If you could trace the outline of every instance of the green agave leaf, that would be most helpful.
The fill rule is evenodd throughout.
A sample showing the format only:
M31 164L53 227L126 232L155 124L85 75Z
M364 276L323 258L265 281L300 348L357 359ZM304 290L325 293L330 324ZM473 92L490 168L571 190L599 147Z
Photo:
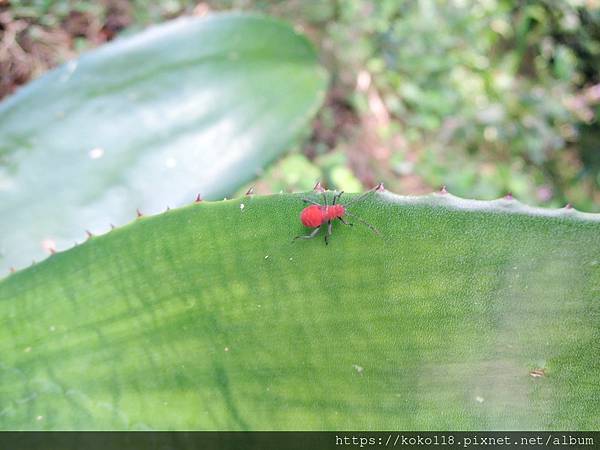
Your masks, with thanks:
M297 218L303 206L300 195L286 194L196 204L153 217L143 217L0 281L0 428L7 429L212 429L225 430L316 429L598 429L600 358L600 216L570 210L536 210L509 199L487 202L467 201L443 193L422 197L400 197L384 191L354 205L350 210L382 231L382 239L356 221L354 228L337 223L329 246L319 239L291 242L295 235L307 233Z
M201 19L183 19L152 28L140 34L111 43L55 70L27 86L0 106L0 271L12 266L22 267L47 254L43 244L63 249L83 238L85 228L97 233L129 221L138 207L145 213L156 213L169 203L173 206L184 204L201 192L205 198L223 198L250 180L292 143L322 102L327 78L310 43L287 25L266 17L238 14L223 14Z

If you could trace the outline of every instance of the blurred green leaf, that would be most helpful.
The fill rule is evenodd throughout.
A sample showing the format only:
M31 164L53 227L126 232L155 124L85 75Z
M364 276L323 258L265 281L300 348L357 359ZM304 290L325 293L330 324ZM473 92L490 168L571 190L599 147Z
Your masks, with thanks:
M28 85L0 104L0 213L0 269L13 265L20 266L46 254L42 246L63 249L84 237L84 229L98 232L128 221L139 207L143 213L153 213L192 201L198 191L206 198L218 198L230 194L261 172L268 164L289 147L322 103L327 77L319 65L312 45L285 23L261 16L238 14L223 14L200 19L181 19L152 28L140 34L108 44L60 67Z

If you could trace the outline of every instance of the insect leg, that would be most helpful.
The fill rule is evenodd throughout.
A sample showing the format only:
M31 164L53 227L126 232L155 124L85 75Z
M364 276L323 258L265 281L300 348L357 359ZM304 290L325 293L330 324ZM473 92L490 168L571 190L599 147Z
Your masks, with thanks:
M344 192L345 191L342 191L338 193L339 194L334 195L333 200L333 205L335 205L337 201L338 200L339 200L341 196Z
M320 204L319 203L314 201L307 198L302 198L302 201L313 204L313 205L317 205L320 206Z
M332 224L331 220L329 221L328 222L328 227L327 232L325 236L325 242L327 246L328 244L328 238L331 236L332 232Z
M346 211L346 215L347 215L354 218L356 220L360 222L366 226L370 229L376 234L381 237L383 237L383 235L375 227L364 220Z
M353 226L353 224L351 223L346 222L343 218L339 217L337 218L345 225L349 226Z
M296 236L293 240L292 242L296 240L297 239L309 239L314 238L320 229L320 227L316 227L309 235L304 235Z
M356 197L347 202L345 206L348 206L356 202L358 202L362 200L368 196L370 194L377 191L380 187L380 184L375 187L367 191L358 197Z

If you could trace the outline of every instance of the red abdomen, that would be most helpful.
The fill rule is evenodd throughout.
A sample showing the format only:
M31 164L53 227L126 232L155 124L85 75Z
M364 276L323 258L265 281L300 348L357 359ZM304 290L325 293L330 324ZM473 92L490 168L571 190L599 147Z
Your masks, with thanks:
M300 216L300 219L304 226L314 228L319 226L324 222L323 213L323 207L316 205L312 205L303 209Z
M300 218L304 226L314 228L321 226L323 223L336 218L341 217L345 214L345 209L343 205L336 205L326 206L312 205L303 209L301 213Z

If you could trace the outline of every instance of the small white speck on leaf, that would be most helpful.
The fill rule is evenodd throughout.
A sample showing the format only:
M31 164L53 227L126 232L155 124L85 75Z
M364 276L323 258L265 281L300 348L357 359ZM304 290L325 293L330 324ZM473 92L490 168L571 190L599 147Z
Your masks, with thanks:
M240 205L240 210L242 210L243 211L245 206L242 202Z
M56 330L55 325L54 327L53 325L49 327L49 329L52 333L53 332Z
M229 347L225 347L224 350L226 352L228 352L229 351Z
M92 148L88 153L90 158L94 160L99 159L103 156L105 152L103 148L99 147L94 147L96 148Z
M362 375L363 371L364 373L364 368L356 364L353 364L353 367L357 372L358 373Z
M264 258L265 260L269 258L269 255L266 255Z
M476 396L475 399L478 403L482 403L486 400L484 398L480 396Z
M290 256L289 261L292 261L294 259L291 257Z
M40 415L36 417L36 420L40 421L43 420L43 416Z
M31 352L32 348L30 347L26 347L24 350L25 353L27 353Z

